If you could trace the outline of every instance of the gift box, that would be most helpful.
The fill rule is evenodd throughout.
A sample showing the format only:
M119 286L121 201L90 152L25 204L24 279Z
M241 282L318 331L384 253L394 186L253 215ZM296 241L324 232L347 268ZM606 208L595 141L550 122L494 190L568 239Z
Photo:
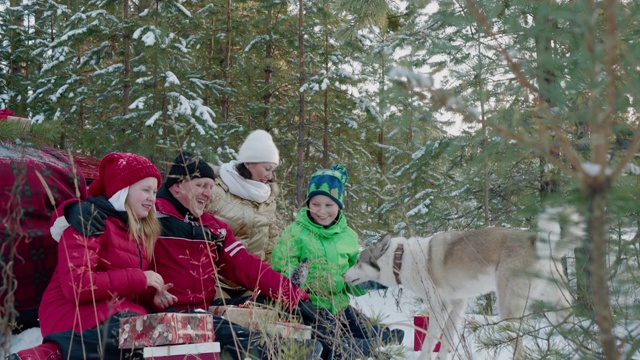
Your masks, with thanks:
M291 339L311 339L312 330L311 327L303 324L292 323L288 322L268 322L259 324L259 329L263 332L270 335L275 335L280 336L284 338Z
M140 348L152 346L178 344L187 344L213 342L215 339L213 328L213 319L211 315L207 313L157 313L148 315L120 318L119 348Z
M279 316L277 311L269 309L265 309L241 306L235 306L230 305L226 306L212 306L209 308L209 312L227 319L232 322L254 331L260 331L260 324L270 322L272 323L277 322Z
M143 355L144 359L164 360L219 360L220 356L220 346L218 342L208 342L202 343L163 346L147 347L143 348Z
M414 325L416 328L414 334L414 351L421 351L424 340L426 336L426 331L429 325L429 315L421 314L417 314L419 315L414 316ZM434 347L433 352L439 352L441 344L440 340ZM425 331L421 331L421 329Z
M272 335L277 335L284 338L301 339L311 339L311 327L301 324L293 323L286 321L280 321L280 315L278 311L271 309L242 306L230 306L210 306L209 312L223 317L232 322L247 328L253 331L257 331Z
M7 109L0 109L0 121L4 121L16 123L22 126L27 128L31 125L32 121L27 117L15 114L11 110Z

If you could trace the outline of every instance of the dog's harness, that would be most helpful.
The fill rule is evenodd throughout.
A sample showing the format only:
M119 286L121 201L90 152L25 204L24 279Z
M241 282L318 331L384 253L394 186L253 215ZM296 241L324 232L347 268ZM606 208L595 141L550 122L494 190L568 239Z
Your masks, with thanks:
M401 284L400 273L400 272L402 265L402 259L404 251L404 247L403 244L399 244L394 252L393 271L394 276L397 283L399 285Z

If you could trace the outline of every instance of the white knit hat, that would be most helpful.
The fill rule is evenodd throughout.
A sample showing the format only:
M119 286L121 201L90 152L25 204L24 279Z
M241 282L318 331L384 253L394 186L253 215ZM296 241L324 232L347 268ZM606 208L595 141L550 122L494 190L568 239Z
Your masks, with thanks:
M237 161L241 163L256 163L265 162L279 164L279 152L270 134L263 130L255 130L249 134L240 148L238 154Z

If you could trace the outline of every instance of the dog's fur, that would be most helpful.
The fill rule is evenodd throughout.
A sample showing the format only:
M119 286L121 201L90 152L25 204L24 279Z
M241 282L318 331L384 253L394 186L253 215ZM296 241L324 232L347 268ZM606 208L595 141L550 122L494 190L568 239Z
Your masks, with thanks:
M437 358L445 358L452 349L452 339L459 321L463 317L468 298L496 291L500 319L518 319L528 314L527 307L531 300L540 300L564 312L548 314L553 322L566 315L571 305L571 301L559 260L562 254L557 253L560 227L558 222L541 223L541 233L507 228L492 227L468 231L449 231L422 238L416 237L410 238L387 236L377 243L363 250L356 264L343 275L346 283L357 284L372 280L389 287L397 285L399 280L402 285L426 301L431 319L423 345L420 359L430 359L436 341L442 334L442 347ZM523 351L516 341L516 353ZM400 254L399 245L403 245L404 251Z

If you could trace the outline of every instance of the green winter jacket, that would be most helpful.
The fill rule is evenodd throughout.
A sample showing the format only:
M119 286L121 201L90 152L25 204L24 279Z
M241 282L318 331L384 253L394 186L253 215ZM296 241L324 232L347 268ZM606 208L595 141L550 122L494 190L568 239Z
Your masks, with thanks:
M345 284L342 276L346 270L356 263L359 252L358 236L347 224L347 220L340 210L338 222L327 228L313 222L307 212L308 208L304 207L298 213L295 221L286 228L273 249L272 266L275 270L289 276L299 263L308 258L310 263L309 274L302 287L310 296L315 306L326 308L335 314L347 308L350 301L349 294L360 296L366 292L358 288Z

